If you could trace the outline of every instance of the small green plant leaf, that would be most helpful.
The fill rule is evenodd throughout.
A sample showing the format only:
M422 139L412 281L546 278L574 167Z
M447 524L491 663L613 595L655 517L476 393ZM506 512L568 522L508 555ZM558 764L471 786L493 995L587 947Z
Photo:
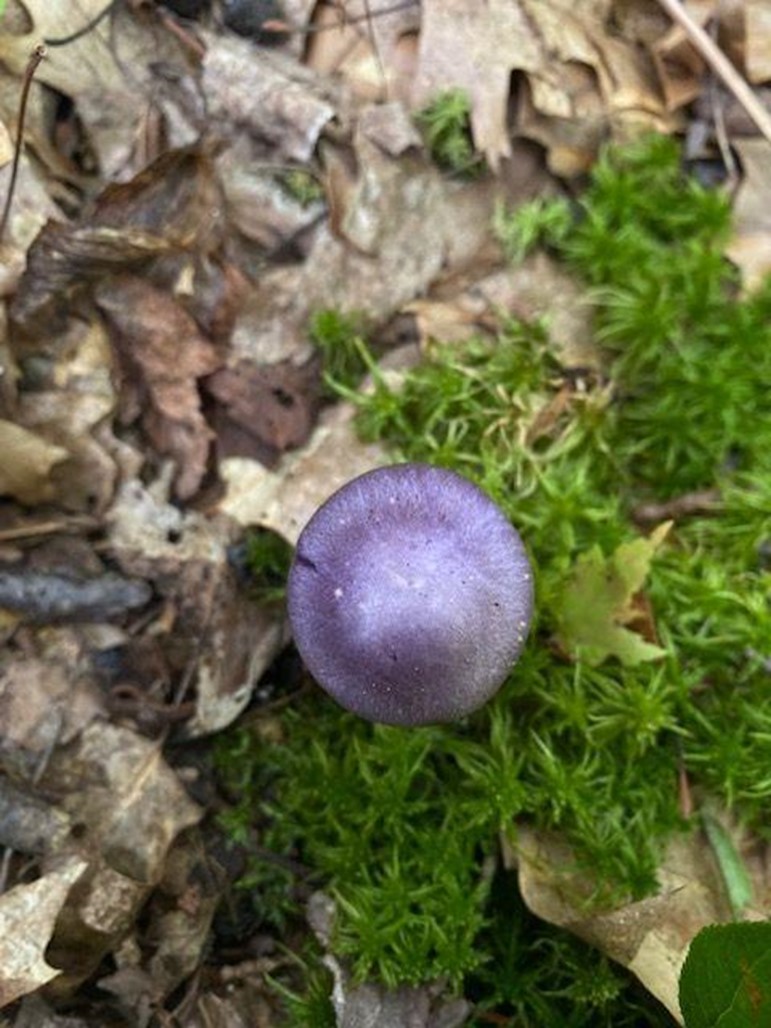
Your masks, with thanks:
M771 923L744 923L728 925L715 925L703 929L693 940L680 977L679 1000L686 1028L758 1028L771 1024Z
M644 584L654 555L671 527L671 521L661 525L648 537L621 544L608 558L596 546L577 561L572 576L558 604L557 616L561 644L570 652L578 652L590 665L597 665L610 656L614 656L627 666L634 666L643 662L658 659L666 653L660 647L646 641L636 632L627 626L637 616L632 601Z
M738 918L752 901L753 895L751 882L745 865L728 832L716 818L706 812L701 816L704 830L716 861L719 867L733 914Z

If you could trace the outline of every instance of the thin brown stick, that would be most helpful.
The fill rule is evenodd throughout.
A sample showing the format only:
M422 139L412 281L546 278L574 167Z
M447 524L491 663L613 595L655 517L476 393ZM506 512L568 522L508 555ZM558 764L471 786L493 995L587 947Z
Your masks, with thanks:
M50 47L55 47L68 45L76 41L94 30L110 13L120 0L111 0L97 15L84 25L72 33L64 37L54 38L45 38L44 43Z
M3 239L9 218L12 201L17 178L22 146L24 125L28 98L32 81L37 68L46 55L46 46L38 43L31 55L24 73L19 108L17 134L13 160L3 213L0 219L0 242Z
M771 142L771 113L762 104L750 86L704 29L696 23L679 0L658 0L660 5L672 19L682 27L697 50L743 107L762 135Z

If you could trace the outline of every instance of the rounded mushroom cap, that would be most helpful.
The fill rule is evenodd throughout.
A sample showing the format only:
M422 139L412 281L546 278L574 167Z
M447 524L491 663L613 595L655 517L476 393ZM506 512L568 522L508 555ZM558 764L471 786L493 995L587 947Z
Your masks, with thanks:
M474 484L452 471L414 462L379 468L348 482L319 508L300 535L288 582L289 615L297 648L314 678L340 705L372 721L410 726L458 719L484 704L499 688L523 647L532 616L533 592L531 566L518 535L496 504Z

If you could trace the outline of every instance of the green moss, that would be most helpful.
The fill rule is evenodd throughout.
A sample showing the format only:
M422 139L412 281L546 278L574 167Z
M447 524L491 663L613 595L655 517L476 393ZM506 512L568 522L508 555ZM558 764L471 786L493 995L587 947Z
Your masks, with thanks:
M287 577L292 558L292 548L279 534L266 529L251 529L246 534L244 541L244 564L249 577L249 590L254 599L263 603L272 603L283 601Z
M485 160L474 149L470 125L471 103L466 93L461 90L449 90L440 94L415 117L422 131L432 157L438 166L449 173L463 177L473 177L485 171Z
M325 196L324 188L316 175L303 168L290 168L278 175L277 179L284 192L304 208L308 207L323 200Z
M335 399L340 391L354 389L360 382L367 368L370 358L363 338L364 320L361 315L354 313L345 313L332 309L316 311L310 320L309 331L310 338L322 357L327 396Z
M684 176L673 144L657 138L626 152L605 154L577 208L540 208L497 220L509 247L522 251L516 228L525 220L524 241L543 240L583 279L594 297L597 327L605 352L604 374L571 389L573 377L558 366L542 326L506 323L496 341L470 340L465 346L436 347L397 389L380 376L359 336L356 351L374 373L374 389L357 398L361 433L388 442L396 459L426 460L458 470L486 488L520 529L537 567L538 622L524 655L498 696L484 709L460 724L406 731L369 725L339 710L317 692L285 712L281 745L242 734L221 745L220 766L242 789L242 809L261 826L265 847L307 864L339 902L334 947L360 977L374 975L389 983L424 981L438 976L475 991L483 1008L513 1012L522 1024L667 1024L659 1012L635 1015L628 983L578 944L553 931L532 947L521 934L521 907L502 920L503 903L490 879L501 831L514 836L518 819L561 832L596 882L595 903L643 896L654 887L657 862L665 839L683 825L677 806L677 775L682 760L698 796L707 790L761 831L771 791L771 621L768 546L771 539L771 432L766 395L771 373L771 289L748 301L737 298L735 275L720 255L729 222L726 202ZM607 554L639 533L629 514L642 500L671 498L693 488L720 488L721 508L676 525L653 563L646 595L665 659L626 668L609 659L595 667L569 660L554 646L556 601L578 557L596 544Z

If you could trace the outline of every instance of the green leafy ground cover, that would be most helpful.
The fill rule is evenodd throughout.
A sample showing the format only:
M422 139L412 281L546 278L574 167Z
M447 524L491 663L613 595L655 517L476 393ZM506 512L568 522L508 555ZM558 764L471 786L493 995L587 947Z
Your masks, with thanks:
M771 288L740 301L735 273L721 256L731 221L726 200L684 175L675 143L657 138L602 157L580 202L550 201L498 216L497 232L515 260L534 245L545 245L587 285L606 362L602 374L582 374L566 405L552 401L577 375L556 362L546 326L507 322L495 343L474 338L462 347L439 347L395 389L379 376L361 341L332 316L339 382L342 350L375 369L375 390L356 397L361 435L387 441L396 459L423 460L453 468L478 482L504 509L527 542L537 573L537 621L529 645L502 691L484 710L456 725L406 730L370 725L338 709L318 691L285 710L280 743L242 729L221 744L218 763L235 802L225 821L234 837L246 839L256 823L263 848L301 861L339 904L334 948L359 977L374 976L389 984L442 978L477 1001L481 1026L486 1010L511 1017L511 1025L670 1025L622 974L585 946L537 923L523 910L512 875L495 870L501 832L515 842L520 819L563 833L596 883L594 903L641 897L655 888L657 858L669 833L689 829L678 810L676 778L682 764L696 791L730 806L762 836L770 833L764 813L771 795L771 609L771 429L767 393L771 372ZM564 598L575 587L588 554L609 567L641 535L630 515L638 503L719 488L720 510L683 519L646 559L642 576L661 655L635 653L627 660L582 646L581 633L565 627ZM275 924L297 911L298 883L290 871L255 859L246 878ZM550 403L547 430L534 429ZM308 1023L298 1000L293 1023Z

